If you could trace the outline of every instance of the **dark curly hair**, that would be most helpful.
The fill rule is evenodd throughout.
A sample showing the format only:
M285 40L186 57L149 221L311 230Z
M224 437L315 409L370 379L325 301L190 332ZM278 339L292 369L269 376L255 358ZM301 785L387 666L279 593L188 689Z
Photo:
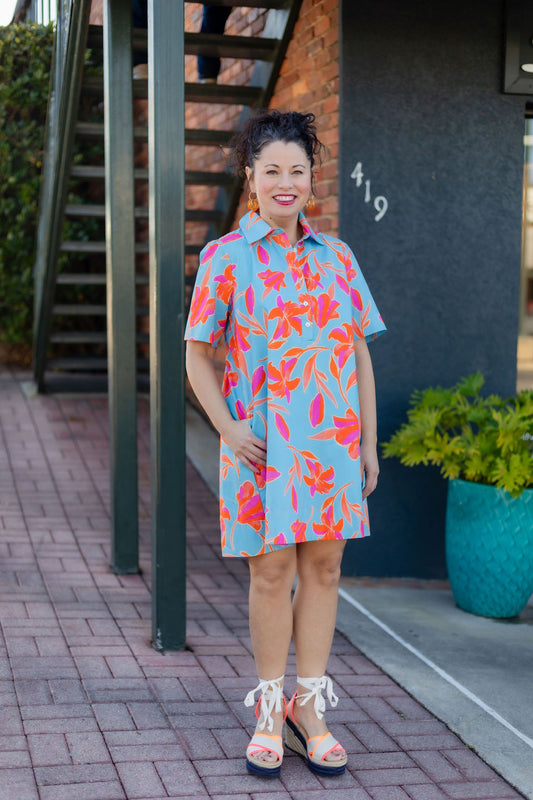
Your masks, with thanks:
M248 119L243 130L236 135L232 142L232 154L230 158L230 162L240 178L246 179L246 167L253 168L254 162L259 156L264 146L276 141L289 142L294 142L302 147L308 157L312 170L317 160L319 163L324 146L319 140L316 133L314 113L287 112L283 113L275 110L263 112Z

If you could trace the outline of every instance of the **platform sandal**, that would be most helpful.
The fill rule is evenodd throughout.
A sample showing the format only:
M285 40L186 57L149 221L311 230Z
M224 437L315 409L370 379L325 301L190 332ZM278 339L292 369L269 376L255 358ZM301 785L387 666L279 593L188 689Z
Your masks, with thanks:
M324 776L332 776L344 774L347 761L347 757L334 761L325 761L326 757L333 751L343 749L336 739L330 733L308 738L305 729L297 723L294 717L294 703L298 697L300 705L304 705L314 697L314 709L318 720L323 718L326 705L325 700L322 696L322 689L326 690L327 697L332 707L336 707L339 699L334 695L332 682L329 677L325 676L319 678L297 678L298 684L309 691L300 695L296 692L290 702L286 721L285 742L288 747L305 758L310 769L317 774Z
M254 734L247 748L246 755L247 770L251 773L267 777L275 777L280 774L283 752L282 736L272 734L274 722L272 716L273 712L283 712L283 719L285 719L287 706L283 693L283 687L284 675L274 680L260 680L259 685L246 696L244 703L247 707L253 706L256 692L260 691L261 695L257 703L255 712L259 723L259 731ZM278 760L272 762L264 761L257 757L260 753L270 752L277 754ZM266 728L269 733L262 733Z

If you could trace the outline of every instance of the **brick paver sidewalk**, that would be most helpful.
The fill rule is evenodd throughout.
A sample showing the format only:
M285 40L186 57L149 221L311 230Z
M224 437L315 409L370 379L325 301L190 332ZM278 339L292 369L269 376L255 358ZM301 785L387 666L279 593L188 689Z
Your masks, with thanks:
M140 400L140 510L142 522L142 576L117 577L109 570L107 411L104 399L24 398L17 378L0 367L0 800L154 800L215 798L219 800L440 800L471 798L496 800L521 797L455 736L337 633L329 668L340 698L338 709L329 712L330 725L350 755L347 774L337 779L319 779L289 750L279 779L265 780L245 773L244 751L254 725L251 711L242 705L244 694L256 684L247 626L247 566L240 560L222 560L219 554L217 503L198 475L189 466L188 555L188 652L159 654L150 647L148 432L147 404ZM292 660L287 682L291 690L295 674Z

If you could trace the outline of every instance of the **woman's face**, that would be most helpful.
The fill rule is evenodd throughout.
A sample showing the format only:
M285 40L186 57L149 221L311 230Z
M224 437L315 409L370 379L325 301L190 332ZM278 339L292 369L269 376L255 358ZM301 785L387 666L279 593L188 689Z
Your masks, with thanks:
M263 147L254 163L254 169L245 168L251 191L256 193L261 216L274 227L285 227L296 223L299 213L304 207L312 192L312 175L310 162L303 148L295 142L275 141Z

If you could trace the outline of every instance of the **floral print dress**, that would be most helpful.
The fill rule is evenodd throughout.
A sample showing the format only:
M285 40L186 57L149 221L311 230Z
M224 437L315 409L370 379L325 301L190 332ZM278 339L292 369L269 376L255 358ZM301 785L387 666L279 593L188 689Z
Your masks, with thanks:
M272 228L254 211L242 217L238 229L208 244L202 252L185 337L209 343L214 347L225 340L225 367L223 393L234 419L248 419L255 435L266 440L267 464L258 474L240 463L222 439L220 458L220 514L223 556L257 556L300 542L365 537L369 532L366 502L362 500L359 457L360 427L354 338L375 338L386 329L350 248L338 239L314 232L301 214L300 223L305 235L294 247L283 230Z

